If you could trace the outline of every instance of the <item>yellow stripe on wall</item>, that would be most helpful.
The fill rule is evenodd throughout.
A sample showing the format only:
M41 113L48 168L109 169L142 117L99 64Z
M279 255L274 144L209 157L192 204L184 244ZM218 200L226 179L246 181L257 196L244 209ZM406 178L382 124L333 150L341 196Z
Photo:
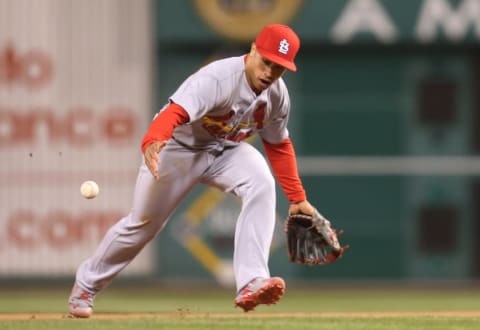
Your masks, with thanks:
M190 235L185 238L184 243L187 249L213 274L216 273L221 263L221 261L209 247L197 236Z

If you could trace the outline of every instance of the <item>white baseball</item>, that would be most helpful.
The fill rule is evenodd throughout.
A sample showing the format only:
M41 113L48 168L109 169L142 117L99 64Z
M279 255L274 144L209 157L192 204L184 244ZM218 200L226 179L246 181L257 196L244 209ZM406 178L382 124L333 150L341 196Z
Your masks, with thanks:
M96 182L92 181L93 180L90 180L83 182L80 188L80 191L83 197L87 199L90 199L94 198L98 195L99 191L99 187Z

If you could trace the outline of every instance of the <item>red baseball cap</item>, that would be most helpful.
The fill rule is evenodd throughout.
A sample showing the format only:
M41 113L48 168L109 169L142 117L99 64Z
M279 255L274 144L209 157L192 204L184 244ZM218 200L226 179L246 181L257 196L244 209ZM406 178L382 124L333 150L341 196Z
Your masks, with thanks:
M300 39L290 27L280 24L272 24L264 27L260 32L255 40L256 48L262 56L273 62L286 68L292 71L296 71L297 69L294 60L300 46Z

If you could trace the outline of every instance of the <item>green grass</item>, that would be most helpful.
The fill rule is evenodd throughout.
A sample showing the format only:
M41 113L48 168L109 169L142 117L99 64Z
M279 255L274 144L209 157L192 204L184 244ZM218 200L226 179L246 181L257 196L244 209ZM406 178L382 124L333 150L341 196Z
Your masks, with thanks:
M439 330L444 329L452 330L459 329L479 329L479 320L463 318L448 319L422 318L390 318L368 319L346 318L316 318L294 319L289 318L259 319L238 318L230 319L208 319L204 318L186 319L160 319L148 318L146 319L124 320L68 320L48 321L44 320L34 321L5 321L0 324L2 329L9 330L27 329L36 330L67 329L111 330L136 329L148 330L171 329L179 330L202 329L220 330L253 329L297 330L302 329L317 329L340 330L359 329L372 330L376 329L383 330L412 329L410 330L429 329Z
M137 329L225 329L230 330L245 329L327 329L331 330L356 329L454 329L480 329L480 317L436 317L432 316L410 317L356 317L345 315L338 317L316 315L315 317L286 316L281 313L297 313L402 312L480 311L480 289L442 289L382 288L326 288L320 287L310 290L289 288L286 294L279 304L271 307L263 306L258 308L256 312L246 314L233 307L233 290L179 291L157 287L138 289L122 289L112 286L97 296L94 309L97 314L106 313L122 314L135 313L165 313L174 314L175 318L155 317L147 317L131 319L96 319L84 320L59 318L52 320L37 319L21 320L0 320L0 329L13 329L18 330L31 329L40 330L73 329L104 330ZM21 313L36 315L43 313L59 313L66 314L66 303L69 287L59 289L41 290L2 290L0 297L0 314ZM267 317L254 316L260 313L275 313ZM221 313L226 313L228 317L217 317Z

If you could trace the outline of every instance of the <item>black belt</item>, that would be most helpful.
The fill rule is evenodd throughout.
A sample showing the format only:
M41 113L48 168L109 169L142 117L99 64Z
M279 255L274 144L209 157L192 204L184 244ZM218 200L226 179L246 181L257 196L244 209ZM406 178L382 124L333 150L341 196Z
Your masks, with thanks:
M233 148L236 146L222 146L224 147L220 150L214 149L196 149L191 146L180 141L174 137L171 138L176 142L176 143L185 148L193 152L201 151L205 151L210 154L216 157L221 155L226 150L228 150Z

